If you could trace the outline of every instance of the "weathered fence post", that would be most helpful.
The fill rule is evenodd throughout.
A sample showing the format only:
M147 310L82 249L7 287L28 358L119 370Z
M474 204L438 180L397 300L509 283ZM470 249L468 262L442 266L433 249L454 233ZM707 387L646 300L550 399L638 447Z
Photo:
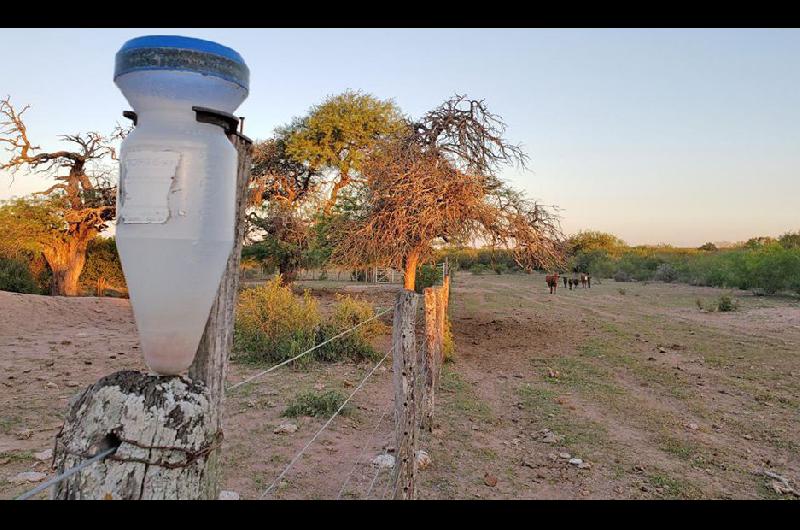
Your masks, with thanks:
M74 466L111 445L119 447L113 455L64 480L54 488L53 499L216 499L219 491L219 451L222 440L221 426L225 376L228 358L232 346L234 314L238 289L240 255L244 230L244 216L251 162L251 140L235 131L228 131L228 136L239 154L237 178L237 211L236 238L193 363L187 377L160 377L133 371L118 372L105 377L87 389L72 401L62 429L56 439L54 462L59 473Z
M435 390L438 379L438 367L440 354L437 350L438 346L437 337L437 288L429 287L424 290L425 338L423 360L423 368L420 372L424 375L424 391L421 396L423 405L421 408L422 412L421 423L422 428L429 431L433 429L433 420L435 401Z
M415 495L416 453L418 425L416 395L417 391L416 376L416 365L417 359L415 329L415 319L418 297L414 291L401 290L397 296L394 312L392 340L393 348L393 379L395 394L396 459L394 479L394 499L413 499Z
M233 333L240 278L240 260L246 225L245 218L248 201L248 191L252 161L252 141L240 133L229 134L229 139L238 152L236 208L237 215L235 240L224 273L193 363L189 369L188 375L192 380L204 383L211 405L215 411L217 430L221 432L224 401L224 383L226 379L228 359L233 345ZM214 477L213 484L217 487L213 498L217 497L220 472L220 446L212 454L208 472Z
M437 354L437 377L441 372L442 367L444 360L444 330L446 314L446 309L445 289L440 287L435 290L436 303L435 306L436 311L435 320L435 339L436 343L435 350Z

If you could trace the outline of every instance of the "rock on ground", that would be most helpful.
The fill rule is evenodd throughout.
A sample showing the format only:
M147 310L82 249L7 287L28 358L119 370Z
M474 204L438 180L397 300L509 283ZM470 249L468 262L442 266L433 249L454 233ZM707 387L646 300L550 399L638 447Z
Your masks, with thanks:
M387 454L382 454L375 457L372 461L372 465L376 466L380 468L389 468L394 467L395 463L395 456Z
M20 473L10 479L12 483L20 484L28 482L38 482L42 480L46 477L45 473L30 471Z

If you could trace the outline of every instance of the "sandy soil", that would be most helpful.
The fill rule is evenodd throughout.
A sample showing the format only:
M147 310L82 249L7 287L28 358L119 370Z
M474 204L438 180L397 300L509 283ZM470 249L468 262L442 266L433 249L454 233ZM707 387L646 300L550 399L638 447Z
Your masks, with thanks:
M800 397L800 307L796 299L756 297L737 291L738 313L701 313L694 304L697 297L708 301L728 291L679 285L602 283L589 289L561 290L551 297L540 275L473 276L463 272L454 278L451 307L457 351L456 362L446 365L437 398L436 429L421 436L421 447L430 453L433 464L420 473L420 498L790 498L794 497L776 492L766 470L786 478L795 489L800 489L800 430L796 418ZM100 377L120 369L143 369L129 305L125 299L62 298L0 293L0 498L10 498L34 486L10 481L18 473L32 470L53 473L33 455L50 447L70 397ZM230 394L225 412L224 488L257 499L324 422L324 418L299 418L295 434L274 434L287 402L302 389L335 388L349 394L373 364L343 363L277 371ZM379 498L388 494L388 473L371 466L370 460L393 446L391 407L391 358L354 397L351 414L336 419L265 498L337 498ZM350 291L388 308L397 286L369 287L323 282L305 282L328 308L338 291ZM231 365L231 384L258 370L256 366ZM590 464L580 468L559 455L563 452ZM379 351L388 349L389 337L376 339Z

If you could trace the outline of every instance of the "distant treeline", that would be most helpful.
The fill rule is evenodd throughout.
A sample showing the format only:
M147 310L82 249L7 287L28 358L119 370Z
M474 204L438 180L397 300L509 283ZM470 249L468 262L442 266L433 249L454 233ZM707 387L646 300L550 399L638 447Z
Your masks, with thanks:
M582 231L566 241L567 265L560 273L587 272L598 278L612 278L619 282L640 281L682 282L692 285L743 289L765 294L788 293L800 294L800 232L789 232L777 238L757 237L729 248L719 249L711 242L696 248L678 248L667 245L651 246L629 246L614 235L595 231ZM455 268L479 274L516 272L521 270L514 260L512 252L504 249L446 248L438 250L437 261L448 258Z
M612 234L584 230L566 241L568 264L560 273L587 272L598 278L612 278L617 281L647 281L680 282L692 285L743 289L765 294L788 293L800 294L800 232L789 232L777 238L757 237L730 248L717 249L711 242L696 248L679 248L666 245L654 246L629 246ZM126 287L114 239L98 237L90 243L85 267L81 276L81 285L85 294L96 294L99 285L109 290L108 294L124 295ZM45 294L49 292L50 273L42 258L20 252L16 253L0 252L0 290ZM437 263L448 259L452 270L463 270L478 274L500 274L524 271L514 260L513 252L506 249L450 247L438 250L434 258ZM428 264L421 264L417 274L417 291L441 281L440 269Z

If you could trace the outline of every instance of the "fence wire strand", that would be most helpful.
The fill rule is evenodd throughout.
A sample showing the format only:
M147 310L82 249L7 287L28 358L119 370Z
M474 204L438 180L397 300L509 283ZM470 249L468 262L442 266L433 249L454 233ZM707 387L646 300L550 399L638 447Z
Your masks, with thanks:
M332 341L345 335L353 331L361 326L386 314L392 311L394 308L389 308L358 324L328 339L297 355L260 372L259 372L248 378L227 388L226 391L229 392L239 387L263 376L302 357Z
M377 370L389 356L393 349L393 346L375 365L365 377L361 381L358 385L320 429L315 434L303 448L295 456L264 492L260 497L262 499L274 488L305 452L316 440L319 436L333 421L340 413L358 391L363 387L366 382Z
M378 431L380 426L383 422L384 419L393 408L393 403L390 404L381 416L375 426L371 434L369 442L364 447L355 462L347 476L337 495L337 500L339 500L357 467L368 450L376 440Z
M55 484L59 483L69 477L83 469L97 462L106 458L117 451L118 447L112 447L98 453L76 466L58 475L16 498L15 500L25 500Z

